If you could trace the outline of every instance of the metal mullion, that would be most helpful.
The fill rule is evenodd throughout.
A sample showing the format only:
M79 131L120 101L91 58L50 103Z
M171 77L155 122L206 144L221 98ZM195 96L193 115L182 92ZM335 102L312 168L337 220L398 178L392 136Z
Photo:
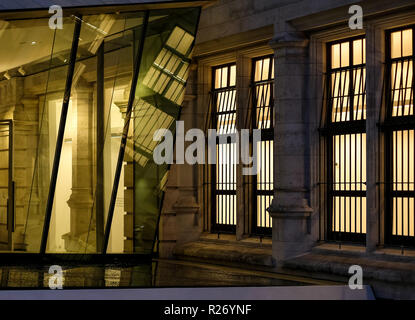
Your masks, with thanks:
M271 149L271 141L269 140L265 143L267 144L268 162L268 166L269 168L268 173L267 190L269 190L271 186L271 172L274 171L270 169L272 168L273 170L273 161ZM271 220L270 215L268 215L269 225L271 228ZM269 200L269 198L266 199Z
M139 45L140 45L135 62L133 71L133 75L128 103L127 108L124 127L120 147L114 178L113 187L108 211L107 220L105 228L103 249L102 253L105 254L107 250L111 228L115 205L121 172L122 168L125 150L128 134L132 111L134 102L141 62L144 50L144 45L146 34L149 18L149 11L146 11L144 16L142 33Z
M259 85L254 84L253 87L254 91L253 98L253 105L252 109L254 110L253 115L251 115L251 117L254 121L252 128L258 128L259 118L258 107Z
M398 63L396 63L395 66L395 72L394 76L393 85L391 89L392 91L391 108L390 112L390 116L393 117L394 111L394 102L396 87L396 83L397 73ZM395 63L391 63L391 71L394 64Z
M221 155L221 167L222 171L221 184L221 191L226 190L226 184L224 183L225 179L224 180L226 167L224 164L224 155L223 148L221 149L220 147ZM220 212L222 219L222 224L224 221L224 205L225 197L223 196L221 196L221 212ZM221 145L220 143L219 145Z
M230 129L231 130L232 130L232 126L234 126L234 131L237 129L236 122L237 121L236 116L236 90L231 90L231 103L229 106L229 108L232 108L232 114L231 118L232 122Z
M345 117L344 121L347 121L347 117L348 113L350 118L350 111L351 106L350 97L350 87L352 79L352 76L350 75L351 71L351 69L349 69L344 71L345 73L344 83L342 95L342 117L344 108L343 104L345 99L347 99L346 102L347 103L346 108ZM347 78L349 82L348 86L346 86L347 82ZM350 121L352 119L348 120Z
M332 123L333 121L334 101L335 98L336 100L336 94L335 89L336 91L337 77L337 72L334 72L334 82L332 87L329 87L330 97L331 102L330 119L329 117L330 121L328 122ZM339 97L337 97L337 100L335 108L335 117L334 122L337 122L337 116L338 112L337 107L339 99ZM330 83L332 83L332 73L329 74L330 79ZM339 89L341 80L339 76Z
M270 94L269 100L269 104L267 106L267 112L266 116L267 120L269 117L269 125L270 129L272 127L271 124L272 121L271 120L270 114L271 104L271 97L272 99L270 91L271 86L270 85L266 85L267 90L266 95L268 95L268 90L269 92L269 96Z
M224 114L222 115L223 123L223 134L227 134L228 132L229 127L228 120L229 122L230 112L228 103L229 97L229 91L225 91L223 94L223 98L222 105L223 103Z
M223 92L216 92L217 96L215 100L216 104L215 105L215 115L216 117L215 122L215 127L220 130L221 129L221 125L222 119L219 113L222 107ZM219 125L218 123L219 120ZM219 107L219 111L218 109Z
M357 69L354 68L349 71L352 73L351 77L351 81L349 81L350 88L349 86L350 94L349 93L350 104L350 108L349 113L350 121L351 121L355 120L354 114L355 108L355 101L354 103L356 84L357 74L358 69ZM356 121L357 119L358 109L357 108L356 113ZM353 73L354 71L354 75L353 77ZM356 107L358 108L358 105Z
M341 103L341 96L342 78L342 73L340 70L339 77L338 90L336 98L337 98L336 107L336 111L335 122L339 122L337 118L340 117L340 122L341 120L341 111L343 111L339 108L342 108ZM336 88L335 86L334 89Z
M412 64L412 82L410 86L410 90L409 105L409 111L408 115L413 115L414 111L413 104L413 99L412 97L414 93L414 79L415 75L414 64L414 60L411 60Z
M352 192L356 190L354 190L352 190L352 185L354 189L355 189L356 186L355 181L352 181L352 154L351 156L352 149L352 145L351 147L352 141L352 137L356 135L354 134L350 134L349 137L349 190ZM352 224L351 226L352 218L352 212L351 207L352 209L352 197L350 197L349 200L349 229L352 234Z
M345 142L347 134L346 136L346 134L342 136L344 137L342 145L342 150L344 147L343 161L343 189L345 192L346 188L346 157ZM344 224L344 231L346 228L346 197L343 198L344 204L344 213L343 211L344 218L343 216Z
M407 69L405 82L404 91L403 96L404 94L403 101L403 112L402 110L403 115L405 115L405 111L406 97L408 83L409 69L410 64L408 60L407 65L408 63ZM409 106L408 107L409 109ZM409 110L408 111L409 113Z
M260 130L261 129L265 129L265 123L266 117L265 113L266 103L266 94L265 86L263 85L261 85L262 90L261 101L261 111L262 121Z
M348 72L348 70L345 70L344 73L344 83L342 83L342 91L339 98L341 102L340 103L340 109L341 107L340 116L340 122L343 122L343 115L344 105L344 101L346 89L346 80ZM347 111L348 105L346 108L346 117L347 115ZM345 122L346 120L346 119L344 120ZM341 80L341 77L340 78ZM340 87L339 88L340 90Z
M360 190L358 191L362 191L363 187L363 145L363 138L364 134L362 133L358 134L360 135ZM363 203L363 199L361 196L360 201L360 225L361 231L363 234L363 207L362 209Z
M400 190L404 190L403 178L404 176L404 145L403 141L404 137L404 132L402 129L401 134L401 176L400 182L401 186ZM403 197L401 197L401 230L402 236L404 232L403 228L404 222L404 218L403 205L404 205L403 201Z
M104 49L105 41L100 46L97 53L97 96L96 100L97 108L96 128L97 136L97 145L102 147L102 148L97 148L96 152L97 160L96 173L97 177L96 196L96 245L97 252L101 252L104 234L104 181L104 163L103 148L105 142L105 134L104 130L105 120L105 115L104 108L105 110L104 99L105 91L104 84L104 57L105 51Z
M394 158L394 170L395 174L394 179L394 183L392 187L393 189L397 190L397 131L395 131L395 142L394 147L393 145L395 155ZM398 221L397 216L398 212L397 207L397 199L393 202L395 202L395 220L396 227L395 225L396 232L396 236L398 233Z
M60 121L56 143L54 159L48 195L48 198L45 211L45 217L42 234L40 248L40 253L43 254L46 252L47 241L52 213L58 173L65 129L69 105L76 60L78 48L80 34L82 23L82 16L76 16L71 49L68 68L61 114Z
M264 127L264 119L265 109L264 92L264 88L261 84L258 88L261 93L259 97L259 99L260 103L258 109L259 107L258 125L261 120L261 125L260 129L263 129Z
M355 232L357 232L357 196L355 199L355 211L354 209L355 217ZM354 153L356 159L357 157L357 140L358 134L354 134ZM357 191L357 165L355 162L355 166L354 183L354 190ZM360 156L359 162L363 161L362 160L362 158Z
M398 105L399 107L397 111L397 116L402 116L403 114L402 109L403 111L403 105L401 105L402 103L401 99L402 95L403 88L402 90L403 82L403 76L404 62L402 61L399 63L401 64L400 79L398 93Z
M349 112L350 121L354 120L353 114L354 110L354 90L353 75L353 71L357 69L353 66L354 49L353 48L353 40L349 40L349 63L350 69L349 74L350 72L349 79L349 93L348 98L349 96L349 101L348 108L350 109ZM356 71L356 75L357 77L357 73Z
M364 68L360 69L358 69L355 71L360 70L360 78L358 91L356 116L356 118L358 117L359 108L360 104L360 96L362 96L361 116L360 119L356 119L356 120L365 120L364 113L364 99L366 82L364 78L363 73ZM363 80L365 84L363 85ZM363 86L363 90L362 91L362 86Z
M340 202L339 200L339 205L337 208L336 203L336 199L332 199L334 198L333 194L333 190L337 190L340 186L336 184L334 186L334 182L341 177L339 169L339 178L337 178L336 171L336 163L337 149L335 148L338 148L337 143L337 139L335 135L333 135L332 138L333 144L332 153L331 158L332 156L332 166L333 178L331 182L331 194L330 196L335 207L334 211L332 207L332 212L333 210L332 216L334 225L333 226L334 230L336 230L336 216L338 211L339 213L339 226L340 224ZM340 164L340 157L341 153L339 147L339 166ZM340 145L340 135L339 138L338 144Z
M226 109L227 110L223 110L227 112L232 111L230 110L229 101L230 92L229 90L224 92L226 96L225 95L224 101L226 98L226 102L224 102L224 106ZM224 120L225 124L224 133L227 134L229 129L229 125L228 122L230 117L230 113L226 113L224 117L225 121Z

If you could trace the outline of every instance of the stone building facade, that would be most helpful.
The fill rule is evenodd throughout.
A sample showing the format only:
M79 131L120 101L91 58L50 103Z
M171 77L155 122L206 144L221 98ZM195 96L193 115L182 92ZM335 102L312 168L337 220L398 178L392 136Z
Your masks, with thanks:
M192 69L181 116L186 129L195 128L206 130L213 111L219 127L220 90L236 92L229 108L234 108L233 124L237 130L252 127L250 120L255 99L255 62L258 58L271 57L274 64L273 95L274 128L272 161L264 165L273 166L273 198L266 210L273 221L258 233L257 207L252 209L252 193L258 181L242 175L243 164L233 166L232 187L225 194L232 199L231 222L220 222L217 186L217 177L207 165L172 164L163 206L160 227L160 255L167 258L200 259L225 263L236 263L243 268L253 264L258 268L309 275L318 278L347 280L349 266L356 264L362 266L365 283L372 284L377 296L389 298L414 298L415 272L413 238L414 211L413 200L413 97L413 26L415 22L415 4L411 1L356 1L221 0L202 11L196 46L193 55ZM354 4L361 6L363 13L363 29L351 29L348 22L354 13L348 10ZM228 78L228 88L217 89L218 70L228 66L236 73ZM399 115L405 118L401 127L392 118ZM401 183L403 187L390 187Z

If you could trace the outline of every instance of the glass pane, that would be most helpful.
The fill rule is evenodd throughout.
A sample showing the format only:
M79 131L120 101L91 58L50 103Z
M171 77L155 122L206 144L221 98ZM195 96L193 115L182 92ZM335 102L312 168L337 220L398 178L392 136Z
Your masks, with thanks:
M412 55L413 41L412 33L412 29L402 30L402 54L403 56L407 56Z
M15 148L16 165L25 168L14 171L21 178L16 180L16 198L24 201L16 203L16 219L22 223L21 235L23 244L19 249L31 252L39 252L49 188L52 160L56 143L56 135L62 103L67 71L67 65L73 37L74 23L73 18L65 18L62 29L51 30L46 19L34 21L33 24L38 25L36 33L32 32L32 21L26 21L25 35L31 35L35 40L33 46L38 47L31 55L27 55L26 47L22 47L23 55L30 58L23 67L27 72L23 82L25 93L31 97L26 102L23 117L31 123L28 133L23 137L16 137L16 143L20 146L26 146L26 149ZM19 233L16 227L17 238Z
M145 38L143 55L140 66L138 84L129 127L128 139L124 160L124 181L120 180L120 188L117 195L116 208L124 208L123 231L121 219L117 222L115 213L111 231L111 238L114 243L119 243L121 238L124 243L124 248L118 245L111 248L110 252L152 253L156 233L156 229L169 169L168 164L156 165L153 159L153 152L158 143L153 140L153 135L156 130L163 128L168 129L174 133L175 129L175 120L178 119L185 92L185 87L188 76L191 55L199 12L198 8L160 11L154 11L150 13L149 22ZM124 196L119 194L124 188Z
M340 44L336 44L331 46L331 67L332 69L340 67Z
M349 42L344 42L342 43L341 44L341 67L344 67L349 66L350 63L349 58L349 53L350 51L349 46Z
M397 58L402 56L402 41L401 43L402 32L400 31L395 32L391 33L391 58Z
M119 149L121 129L124 125L125 109L125 101L129 94L133 65L134 33L140 34L141 26L120 33L120 27L127 25L129 17L121 15L100 15L98 16L87 16L83 18L75 72L73 77L71 98L66 123L64 141L62 149L52 216L49 232L47 252L94 253L101 249L103 241L103 231L114 179L115 167ZM124 207L116 207L113 222L114 230L123 234ZM109 246L123 251L123 236L117 242L110 239ZM103 105L98 105L98 85L103 80ZM99 50L103 50L103 70L98 70L98 58ZM123 170L118 196L124 198L124 187ZM142 13L136 13L134 22L142 22ZM103 136L105 141L98 143L98 136ZM103 72L103 79L98 78L99 71ZM97 170L103 168L102 172Z
M105 100L106 128L104 150L103 149L104 165L104 210L103 214L105 223L107 222L107 217L111 196L120 146L125 122L129 93L130 95L134 53L134 48L138 47L139 37L141 36L142 26L131 32L124 33L125 42L129 41L130 45L116 52L108 53L105 56L105 69L108 70L111 66L118 65L118 75L105 88ZM118 187L117 199L112 222L112 227L108 244L107 252L132 252L132 248L128 240L132 238L132 226L130 222L133 212L131 207L125 206L131 196L133 172L131 160L133 156L132 127L130 127L120 179Z

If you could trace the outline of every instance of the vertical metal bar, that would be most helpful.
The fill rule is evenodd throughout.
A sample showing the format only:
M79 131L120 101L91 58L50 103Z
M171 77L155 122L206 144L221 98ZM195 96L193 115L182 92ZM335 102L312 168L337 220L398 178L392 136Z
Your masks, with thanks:
M45 213L45 217L40 248L40 253L44 254L46 251L47 242L52 212L58 172L63 141L65 130L66 122L70 99L73 77L75 66L78 47L79 39L82 23L81 16L75 16L75 23L72 44L67 75L61 114L57 138L53 165L49 190Z
M9 144L8 149L8 159L9 163L8 174L8 186L7 219L8 241L8 250L13 250L13 234L14 230L15 200L14 202L15 196L15 190L13 178L13 124L11 120L8 121L9 140L8 143Z
M404 174L404 130L402 130L401 133L400 145L401 157L401 166L400 187L400 191L403 191L404 189L404 182L403 184L404 178L403 180ZM404 205L403 201L404 197L403 196L399 199L401 199L401 234L403 237L404 231ZM401 73L401 77L402 79L402 75Z
M122 168L127 139L131 117L134 102L140 68L142 57L144 50L144 43L148 24L149 16L149 11L146 11L144 17L142 32L140 41L139 45L139 49L135 58L135 63L133 71L133 75L130 92L127 108L123 133L121 141L119 154L116 168L115 173L113 186L110 203L108 211L107 219L105 229L103 246L102 247L102 253L105 254L107 250L111 228L115 206L117 194Z
M97 53L97 101L96 122L97 146L96 150L97 162L96 173L97 177L95 215L96 213L96 248L97 252L102 252L102 247L104 236L104 161L103 152L105 140L105 132L104 125L105 121L104 92L104 42L102 42Z

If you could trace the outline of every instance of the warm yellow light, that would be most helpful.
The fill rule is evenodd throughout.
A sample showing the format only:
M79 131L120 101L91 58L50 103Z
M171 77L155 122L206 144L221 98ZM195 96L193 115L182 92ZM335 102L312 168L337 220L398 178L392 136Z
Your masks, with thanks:
M352 134L338 135L333 137L333 159L334 163L333 174L333 189L336 191L366 191L366 134L361 133L359 134ZM341 232L366 233L366 201L365 197L336 196L333 200L333 231Z

